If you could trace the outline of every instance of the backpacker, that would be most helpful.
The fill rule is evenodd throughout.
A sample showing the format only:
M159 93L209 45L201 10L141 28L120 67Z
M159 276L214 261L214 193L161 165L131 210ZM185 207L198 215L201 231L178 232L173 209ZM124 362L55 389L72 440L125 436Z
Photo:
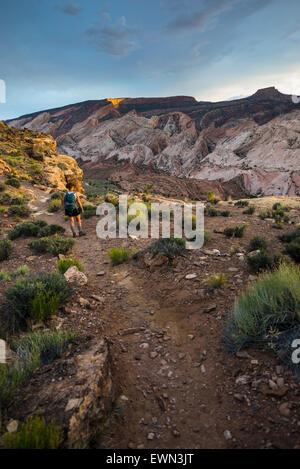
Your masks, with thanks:
M64 202L64 206L67 211L72 212L77 208L77 201L75 192L67 192L65 196Z

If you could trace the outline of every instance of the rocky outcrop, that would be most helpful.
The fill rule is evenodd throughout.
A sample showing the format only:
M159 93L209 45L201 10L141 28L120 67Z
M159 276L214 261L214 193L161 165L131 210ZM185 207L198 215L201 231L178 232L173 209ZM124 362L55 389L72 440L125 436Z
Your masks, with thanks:
M111 359L108 345L105 339L99 339L79 354L58 360L53 363L40 369L21 391L16 393L14 402L10 409L8 414L13 415L15 419L23 421L24 419L37 413L49 422L55 422L62 429L64 437L63 447L74 448L88 448L91 441L111 413L115 395L115 390L111 373ZM59 375L61 379L54 379ZM31 399L34 392L35 399ZM61 369L65 370L62 376Z
M0 121L0 175L4 175L13 172L22 179L29 180L33 182L42 184L46 186L64 190L67 182L73 183L78 191L82 191L82 183L83 173L75 160L71 157L61 154L56 151L56 142L51 136L36 132L27 129L21 130L14 128L10 128L5 124Z
M282 94L274 88L267 88L259 91L248 98L217 103L199 102L190 97L148 98L90 101L30 115L9 122L9 124L49 133L56 138L59 151L69 154L88 167L101 168L106 165L120 168L124 163L133 165L137 168L182 179L188 179L217 182L229 188L238 188L245 193L273 195L296 195L300 194L299 177L299 128L300 107L294 103L291 96ZM38 158L40 154L39 147L36 152Z

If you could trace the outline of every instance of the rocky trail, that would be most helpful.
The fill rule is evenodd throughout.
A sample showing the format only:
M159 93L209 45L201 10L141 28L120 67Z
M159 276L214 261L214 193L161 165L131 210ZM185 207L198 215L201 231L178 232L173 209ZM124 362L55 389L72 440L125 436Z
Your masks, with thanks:
M235 242L217 233L203 250L186 252L173 267L166 265L152 270L144 268L137 260L112 268L106 252L113 246L141 250L149 244L151 240L99 240L96 235L96 218L84 220L85 237L77 239L72 253L84 263L88 282L54 320L59 327L75 329L94 343L107 339L112 359L112 373L117 397L114 411L93 444L98 448L270 448L299 448L300 413L299 398L300 392L299 385L290 374L283 370L278 359L254 350L237 356L228 355L222 344L222 335L236 295L250 280L244 258L227 254ZM48 193L37 191L37 200L33 203L35 215L51 223L59 223L69 229L61 213L52 215L47 212ZM203 286L203 277L213 272L226 272L227 286L209 293ZM255 217L242 243L245 247L254 234L265 234L266 223ZM286 390L281 396L267 392L269 380L284 383ZM208 219L206 228L212 232L218 226L219 220ZM234 208L236 225L247 218ZM270 235L276 249L279 242L270 228ZM52 260L44 261L50 270ZM224 220L228 227L233 222Z

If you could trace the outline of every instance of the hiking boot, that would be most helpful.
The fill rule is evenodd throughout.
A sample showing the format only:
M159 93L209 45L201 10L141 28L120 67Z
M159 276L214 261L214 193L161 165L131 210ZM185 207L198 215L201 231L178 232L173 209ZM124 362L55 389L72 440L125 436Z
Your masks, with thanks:
M86 234L86 233L81 231L80 233L79 231L79 237L85 236Z
M73 238L76 238L77 237L76 233L73 233Z

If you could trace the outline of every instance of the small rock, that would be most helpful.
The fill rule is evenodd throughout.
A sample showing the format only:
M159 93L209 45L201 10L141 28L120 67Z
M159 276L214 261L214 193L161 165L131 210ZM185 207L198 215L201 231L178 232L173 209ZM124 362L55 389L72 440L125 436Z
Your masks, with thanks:
M155 352L151 352L150 354L150 358L152 359L155 359L158 355L158 353L154 351Z
M105 271L101 271L97 273L97 276L104 276L106 272Z
M232 435L230 431L229 430L225 430L224 433L224 438L228 441L232 439Z
M259 254L260 254L261 251L259 250L255 250L257 251L253 251L248 254L248 257L251 258L257 256Z
M65 409L65 413L66 412L70 411L79 407L82 401L82 398L78 398L74 399L70 399L67 404Z
M253 358L247 353L249 352L244 351L240 351L236 353L236 355L238 358L245 359L249 359Z
M188 276L187 274L185 278L188 280L191 280L197 278L197 274L188 274Z
M285 403L281 405L280 404L279 410L280 414L285 417L289 417L291 412L289 407L289 403Z
M138 346L142 349L144 349L144 350L149 348L149 343L143 343Z
M7 426L6 428L9 433L13 433L17 431L18 429L18 425L19 425L17 420L10 420L10 421Z
M244 385L248 384L249 380L250 379L248 375L241 375L243 376L239 376L236 380L236 384L238 385L239 384Z
M147 435L147 439L151 441L155 438L155 434L152 432Z
M89 301L88 300L83 298L79 298L79 302L82 307L89 307L90 305Z
M174 431L173 429L173 435L176 437L180 437L180 432L179 431L175 429Z

